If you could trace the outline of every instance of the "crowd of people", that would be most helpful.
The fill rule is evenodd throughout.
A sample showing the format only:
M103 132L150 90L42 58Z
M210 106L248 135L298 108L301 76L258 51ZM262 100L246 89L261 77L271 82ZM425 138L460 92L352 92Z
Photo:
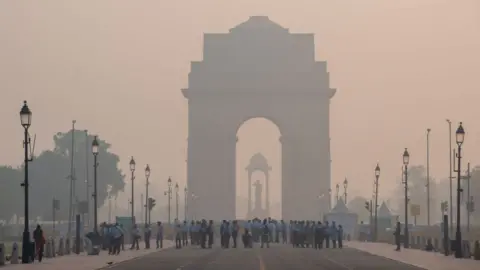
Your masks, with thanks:
M271 243L291 244L295 248L313 248L320 249L324 247L343 248L343 227L334 222L306 221L293 220L287 223L282 220L278 221L270 218L262 219L255 218L245 221L231 220L233 221L224 220L216 225L213 220L181 221L175 220L172 225L167 225L170 229L168 234L172 234L177 249L190 245L205 249L214 246L215 239L219 239L219 245L223 248L237 248L239 238L245 248L252 248L255 243L260 243L260 248L269 247ZM163 248L164 232L164 226L163 222L158 222L154 228L147 224L142 230L135 224L129 233L123 229L122 225L105 223L101 225L102 230L103 248L113 255L118 254L124 249L125 235L129 234L131 241L131 249L140 249L140 239L145 239L145 248L150 249L150 239L156 239L156 249ZM155 236L152 235L152 228L155 232Z

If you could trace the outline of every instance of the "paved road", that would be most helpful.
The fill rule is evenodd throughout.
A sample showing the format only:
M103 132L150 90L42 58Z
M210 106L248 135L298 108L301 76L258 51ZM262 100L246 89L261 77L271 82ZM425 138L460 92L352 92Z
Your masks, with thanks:
M293 248L288 245L278 245L273 245L268 249L260 249L258 246L253 249L226 249L216 248L209 250L203 250L196 247L188 247L180 250L170 249L156 253L128 262L118 264L108 268L111 270L155 270L159 269L166 270L267 270L296 270L300 269L305 270L382 270L420 270L422 269L381 257L376 256L357 250L348 248L342 249L329 249L317 250L309 248Z

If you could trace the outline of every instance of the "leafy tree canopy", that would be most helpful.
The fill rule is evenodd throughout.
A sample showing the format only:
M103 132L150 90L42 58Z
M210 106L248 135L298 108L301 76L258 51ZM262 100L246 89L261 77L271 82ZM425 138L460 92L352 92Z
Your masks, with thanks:
M68 215L70 188L70 177L72 138L72 131L65 133L57 133L53 138L55 146L53 150L44 151L29 164L30 202L30 219L40 216L49 220L52 216L52 202L54 198L60 201L60 210L55 213L58 219L67 219ZM93 200L91 195L93 191L93 177L94 167L93 156L91 152L91 146L94 136L88 134L84 131L77 130L74 134L74 174L76 193L74 200L83 201L87 199L86 192L87 188L86 183L87 177L90 185L90 205L93 206ZM99 208L107 199L107 186L112 186L111 195L115 195L124 188L124 176L118 168L119 157L113 153L109 152L110 144L98 138L99 144L97 179L97 191ZM20 185L23 180L23 166L17 169L4 167L0 167L0 200L1 204L0 215L8 219L15 213L23 217L23 191ZM11 210L3 205L12 205ZM3 204L12 200L16 203Z

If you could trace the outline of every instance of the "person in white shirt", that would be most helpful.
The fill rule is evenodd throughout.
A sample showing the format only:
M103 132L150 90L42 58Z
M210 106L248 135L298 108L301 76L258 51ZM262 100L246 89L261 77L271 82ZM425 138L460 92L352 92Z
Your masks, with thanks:
M130 249L133 250L136 246L136 250L139 250L139 241L141 237L140 235L140 231L137 225L135 223L132 229L132 245Z

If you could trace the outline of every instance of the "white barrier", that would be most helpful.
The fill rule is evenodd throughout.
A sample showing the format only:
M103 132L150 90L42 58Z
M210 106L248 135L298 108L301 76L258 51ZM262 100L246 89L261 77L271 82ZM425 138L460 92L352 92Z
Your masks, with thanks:
M12 247L12 251L10 261L11 264L18 264L19 262L19 257L18 244L15 242Z

